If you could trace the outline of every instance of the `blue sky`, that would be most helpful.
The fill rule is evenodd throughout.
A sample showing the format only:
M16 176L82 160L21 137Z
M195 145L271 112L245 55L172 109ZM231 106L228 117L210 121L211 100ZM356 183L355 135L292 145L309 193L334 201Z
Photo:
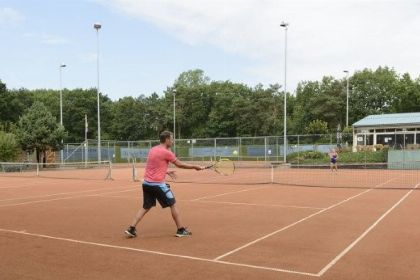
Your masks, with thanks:
M229 80L246 83L252 86L260 82L266 85L270 83L283 83L283 61L284 31L278 25L283 20L290 21L288 49L288 88L293 91L299 81L319 79L325 74L344 78L343 69L352 71L366 67L375 68L380 65L388 65L400 72L407 72L418 78L420 71L420 16L420 5L415 1L373 1L349 0L338 1L216 0L46 0L0 0L0 78L10 88L59 88L59 65L63 62L69 66L63 72L63 86L69 88L87 88L96 86L96 35L92 23L101 22L103 27L100 33L100 56L101 90L114 100L124 96L155 93L161 94L182 71L201 67L212 80Z

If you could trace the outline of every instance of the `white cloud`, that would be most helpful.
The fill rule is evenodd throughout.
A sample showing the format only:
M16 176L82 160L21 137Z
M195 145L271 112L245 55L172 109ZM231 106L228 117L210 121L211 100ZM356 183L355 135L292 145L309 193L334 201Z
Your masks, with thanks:
M6 26L9 25L17 25L21 24L24 20L25 19L23 15L18 11L12 8L6 7L0 7L0 25Z
M25 33L23 36L27 38L33 38L42 43L42 44L51 45L64 45L69 43L68 39L58 36L50 34L44 33Z
M225 1L219 0L100 0L98 1L129 16L150 22L169 34L190 45L210 44L229 53L245 57L251 61L251 65L243 70L249 74L255 82L260 81L266 83L283 82L284 56L283 58L284 31L279 25L282 20L290 22L288 37L288 83L293 89L300 80L319 79L323 75L343 76L342 69L354 70L382 65L394 66L397 71L408 72L415 76L419 76L420 46L420 5L415 1L404 0L384 1L363 1L359 0L325 1L236 0Z

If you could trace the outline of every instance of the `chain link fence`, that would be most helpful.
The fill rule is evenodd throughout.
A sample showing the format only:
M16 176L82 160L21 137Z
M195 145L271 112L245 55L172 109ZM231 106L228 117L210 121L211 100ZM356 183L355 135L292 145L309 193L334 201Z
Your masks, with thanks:
M288 135L286 146L286 161L294 165L321 164L329 164L329 158L328 153L334 149L339 153L339 164L349 163L354 164L385 163L391 160L395 162L420 162L420 137L417 137L419 143L413 143L409 138L404 145L405 136L397 135L387 135L388 139L395 139L395 141L388 141L390 145L374 144L372 135L348 134L338 133L334 134L310 135ZM184 161L205 162L213 161L222 158L228 158L235 161L250 161L275 163L284 161L284 141L282 136L269 136L265 137L206 138L176 139L173 150L179 159ZM110 141L101 141L101 160L110 161L116 163L145 162L150 148L159 144L159 140L135 141ZM86 143L67 143L64 147L64 162L98 161L98 144L96 140L90 140ZM56 153L58 162L60 153ZM382 139L378 136L376 143Z
M277 136L269 136L265 137L246 137L224 138L206 138L176 139L174 144L173 149L178 158L183 160L198 161L210 161L222 157L227 157L234 160L249 161L283 161L284 155L284 142L283 137ZM133 141L121 141L105 140L101 142L101 160L106 160L116 163L130 162L131 158L141 162L146 160L148 152L155 145L159 144L159 140ZM331 148L343 148L334 135L292 135L287 137L286 155L308 151L315 151L323 153L327 153ZM96 140L88 140L88 142L80 143L66 143L64 146L64 162L73 162L94 161L98 161L98 144ZM351 142L345 143L345 148L350 149ZM60 160L58 152L56 160Z

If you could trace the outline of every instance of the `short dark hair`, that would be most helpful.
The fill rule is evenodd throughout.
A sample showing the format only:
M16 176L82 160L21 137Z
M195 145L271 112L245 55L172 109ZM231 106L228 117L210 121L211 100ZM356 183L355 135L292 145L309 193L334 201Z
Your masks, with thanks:
M173 135L172 132L168 131L165 131L161 132L159 137L160 139L160 143L165 143L166 141L166 139L168 139Z

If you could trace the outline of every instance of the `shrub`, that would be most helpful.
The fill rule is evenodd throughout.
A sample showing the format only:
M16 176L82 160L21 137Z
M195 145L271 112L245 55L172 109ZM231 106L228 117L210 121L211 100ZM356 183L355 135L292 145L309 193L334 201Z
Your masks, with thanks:
M15 134L7 133L0 131L0 161L13 161L17 159L19 155L20 150L19 149L17 141L14 135Z

